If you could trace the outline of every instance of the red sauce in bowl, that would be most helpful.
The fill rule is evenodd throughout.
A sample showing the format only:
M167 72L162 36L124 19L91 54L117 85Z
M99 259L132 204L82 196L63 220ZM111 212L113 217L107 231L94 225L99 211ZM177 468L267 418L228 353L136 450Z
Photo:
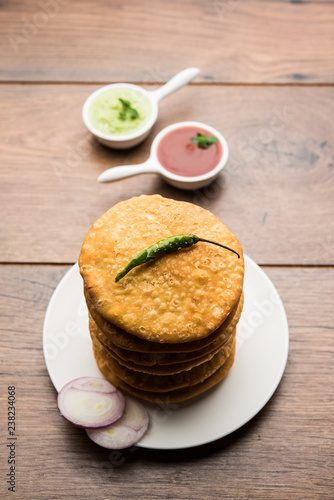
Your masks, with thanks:
M187 126L173 130L164 136L160 141L157 148L157 156L160 163L165 169L174 174L186 177L194 177L203 175L213 170L218 164L222 157L223 151L222 145L220 141L212 144L206 148L201 148L198 144L192 143L192 138L196 136L200 132L208 136L215 135L204 129L191 126Z

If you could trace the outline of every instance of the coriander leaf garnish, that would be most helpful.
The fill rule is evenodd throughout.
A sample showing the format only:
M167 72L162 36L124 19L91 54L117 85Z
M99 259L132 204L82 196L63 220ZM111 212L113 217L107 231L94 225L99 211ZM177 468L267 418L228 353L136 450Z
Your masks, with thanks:
M204 133L200 132L194 137L192 137L191 141L196 144L198 144L199 147L204 149L217 142L219 142L218 141L217 137L212 136L208 136Z
M135 119L139 117L139 114L137 110L131 107L130 106L129 110L128 110L130 114L132 119Z
M131 107L131 102L128 100L124 100L126 99L119 98L118 100L120 101L123 106L123 107L127 108Z
M123 98L118 98L118 99L122 105L122 109L119 113L119 118L123 121L127 120L128 115L131 119L135 119L140 117L138 111L131 106L131 102L129 100L121 99Z

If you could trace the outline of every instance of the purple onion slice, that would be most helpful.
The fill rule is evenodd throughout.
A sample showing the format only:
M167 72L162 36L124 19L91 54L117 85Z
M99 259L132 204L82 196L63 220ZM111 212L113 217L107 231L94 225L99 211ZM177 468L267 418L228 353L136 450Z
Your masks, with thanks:
M131 446L137 443L145 433L148 427L149 421L149 416L144 406L138 401L130 396L126 396L126 404L123 416L115 423L103 429L86 429L89 438L97 444L105 448L112 449L123 449Z
M57 402L58 408L63 417L75 425L79 427L95 429L106 427L115 422L122 417L125 407L125 396L109 382L103 378L91 377L81 377L66 384L59 392Z

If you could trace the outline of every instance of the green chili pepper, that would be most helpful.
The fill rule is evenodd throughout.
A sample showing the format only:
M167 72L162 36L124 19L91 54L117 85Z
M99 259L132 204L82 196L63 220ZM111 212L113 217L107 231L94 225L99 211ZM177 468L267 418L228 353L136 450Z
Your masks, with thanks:
M115 278L115 282L117 282L127 274L131 270L135 267L153 260L158 256L174 252L182 248L190 247L199 242L204 242L217 245L234 253L240 258L240 255L235 250L215 242L204 239L192 234L180 234L182 235L171 236L161 240L146 249L143 250L136 255Z

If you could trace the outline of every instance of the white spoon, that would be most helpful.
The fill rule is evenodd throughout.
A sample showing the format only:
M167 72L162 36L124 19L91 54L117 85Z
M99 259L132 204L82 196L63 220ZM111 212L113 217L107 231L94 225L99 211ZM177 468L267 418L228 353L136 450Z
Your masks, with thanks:
M158 173L170 184L181 189L191 190L200 188L205 186L212 182L219 174L227 162L229 154L228 144L223 136L219 131L208 125L199 122L191 121L175 123L166 127L158 133L151 146L151 150L149 158L143 163L135 165L130 165L116 166L108 169L98 176L98 182L109 182L114 181L128 177L146 173ZM192 177L177 175L169 171L161 165L158 159L157 150L160 142L164 136L173 130L185 127L194 127L206 130L216 137L217 137L222 146L222 157L214 168L208 172L200 176Z
M84 104L82 113L84 122L89 131L96 137L98 141L109 147L119 149L124 149L132 147L143 141L149 134L158 116L158 105L159 101L168 95L182 87L195 78L199 74L199 69L194 67L186 69L177 74L164 85L156 90L149 91L139 86L133 84L125 83L110 84L99 89L92 93L87 99ZM127 134L120 135L114 134L106 134L93 127L89 118L89 107L92 101L101 93L112 88L121 88L132 89L140 93L151 102L151 114L149 119L145 126L134 132Z

